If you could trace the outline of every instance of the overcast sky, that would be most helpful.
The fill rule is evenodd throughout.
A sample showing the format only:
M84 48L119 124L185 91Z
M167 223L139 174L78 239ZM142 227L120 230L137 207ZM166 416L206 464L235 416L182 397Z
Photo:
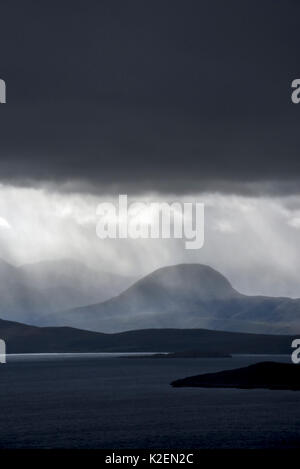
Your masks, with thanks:
M184 191L210 188L233 191L252 190L243 182L275 181L267 190L297 191L300 172L298 133L300 107L291 104L291 81L299 76L300 4L298 0L273 1L269 0L189 0L185 2L181 0L110 0L25 2L4 0L1 4L0 57L0 76L7 81L8 104L0 108L1 153L0 178L16 183L29 180L55 182L80 182L82 187L93 184L93 191L106 191L109 184L123 185L127 192L141 189Z
M300 220L300 172L299 141L300 107L291 103L291 81L300 77L299 56L300 31L299 24L300 4L299 0L200 0L147 0L33 1L1 1L0 56L0 77L7 83L7 104L0 107L0 256L17 263L67 256L77 257L115 271L142 273L163 265L186 261L208 263L222 271L244 292L300 295L298 280L300 257L298 252ZM188 252L175 242L119 243L102 244L95 236L94 211L97 203L125 192L139 200L157 198L161 200L192 197L207 202L205 247L197 253Z

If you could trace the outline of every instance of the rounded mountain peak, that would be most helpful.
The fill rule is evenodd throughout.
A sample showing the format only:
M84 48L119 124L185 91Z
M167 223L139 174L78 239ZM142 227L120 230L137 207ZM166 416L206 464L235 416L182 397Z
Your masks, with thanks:
M152 290L154 292L161 289L174 292L177 296L180 292L184 292L184 296L190 296L205 300L222 299L229 298L238 295L238 291L234 290L229 281L220 273L207 265L199 264L179 264L158 269L143 278L134 285L140 290Z

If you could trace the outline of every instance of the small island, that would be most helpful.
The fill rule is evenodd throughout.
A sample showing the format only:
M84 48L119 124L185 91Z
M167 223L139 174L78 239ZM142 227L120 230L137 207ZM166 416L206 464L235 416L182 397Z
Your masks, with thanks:
M173 352L157 353L149 355L139 355L125 356L122 358L142 358L155 359L190 358L232 358L232 355L224 353L220 353L195 351L184 351L182 352Z
M279 390L300 390L300 366L289 363L266 362L263 362L241 368L213 373L197 375L174 381L170 384L174 387L193 387L216 388L262 389Z

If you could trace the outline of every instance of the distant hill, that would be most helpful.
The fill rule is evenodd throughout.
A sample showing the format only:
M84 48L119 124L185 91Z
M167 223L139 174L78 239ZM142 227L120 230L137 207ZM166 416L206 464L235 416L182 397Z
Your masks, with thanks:
M261 389L284 390L300 390L300 366L289 363L263 362L242 368L222 371L215 373L204 374L177 380L170 384L174 387L194 387L219 388Z
M67 309L93 302L105 300L119 293L132 283L132 279L105 272L96 272L83 264L69 259L54 261L47 261L15 267L0 259L0 317L7 319L41 325L43 315L58 311L63 309Z
M294 299L243 295L233 288L227 279L217 271L208 266L199 264L182 264L159 269L135 283L124 292L108 301L49 315L46 319L44 324L66 325L98 331L115 332L131 329L160 328L206 328L222 330L270 333L300 333L300 299Z
M273 354L290 354L293 336L248 334L225 332L200 329L159 329L137 330L113 334L107 334L75 329L67 327L37 327L4 320L0 320L0 337L6 341L8 353L98 352L184 352L188 350L193 350L205 354L232 354L239 353L260 354L264 353Z

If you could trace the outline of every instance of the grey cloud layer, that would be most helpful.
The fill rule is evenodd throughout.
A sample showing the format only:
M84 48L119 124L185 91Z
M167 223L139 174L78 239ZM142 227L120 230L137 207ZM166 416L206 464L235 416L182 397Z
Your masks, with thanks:
M43 3L3 1L0 14L4 19L0 34L0 76L6 80L8 89L7 104L0 107L0 179L15 184L58 184L67 189L102 191L116 187L129 192L149 190L184 192L199 190L243 191L248 190L297 192L300 173L298 130L300 122L300 106L292 105L290 99L290 82L299 75L298 52L300 33L298 25L299 3L294 1L274 2L270 0L256 1L171 1L91 1L88 7L81 1L74 1L70 7L57 1Z

